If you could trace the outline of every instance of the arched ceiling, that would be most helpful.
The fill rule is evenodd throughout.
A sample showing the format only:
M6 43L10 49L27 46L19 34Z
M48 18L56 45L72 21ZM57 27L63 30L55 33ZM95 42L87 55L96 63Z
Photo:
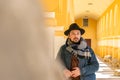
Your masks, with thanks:
M80 18L86 18L84 17L92 18L97 20L100 16L101 14L102 16L102 14L110 5L111 4L115 1L113 0L74 0L74 9L75 19Z

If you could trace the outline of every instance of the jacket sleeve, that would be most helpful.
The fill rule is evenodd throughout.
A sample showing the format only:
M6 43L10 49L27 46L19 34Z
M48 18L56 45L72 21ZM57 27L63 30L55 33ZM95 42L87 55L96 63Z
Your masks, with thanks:
M92 56L90 60L90 63L84 67L80 69L81 71L81 76L84 76L92 74L96 72L96 70L97 72L99 68L99 64L97 60L93 50L90 48L90 51Z
M64 54L63 49L64 45L63 47L62 45L58 52L56 59L56 61L62 65L62 69L63 69L67 66L65 66L65 60L63 52Z

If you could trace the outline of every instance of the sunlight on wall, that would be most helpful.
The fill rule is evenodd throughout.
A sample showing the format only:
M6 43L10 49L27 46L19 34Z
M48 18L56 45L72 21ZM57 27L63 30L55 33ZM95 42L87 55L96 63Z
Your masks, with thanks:
M97 52L100 57L103 57L107 55L111 55L113 58L111 59L115 59L115 58L120 61L120 52L118 52L120 49L120 44L119 46L120 42L120 30L119 28L120 24L119 19L120 21L120 16L118 15L120 12L120 4L119 0L115 0L113 4L110 6L109 7L103 14L99 19L97 23L97 43L98 41L97 47L98 45L97 50ZM104 17L105 16L107 17Z

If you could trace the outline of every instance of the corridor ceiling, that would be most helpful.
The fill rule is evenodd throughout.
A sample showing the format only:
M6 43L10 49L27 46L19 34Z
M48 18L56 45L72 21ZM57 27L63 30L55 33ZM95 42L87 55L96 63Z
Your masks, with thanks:
M92 18L97 20L99 17L99 16L103 15L102 14L110 5L111 4L115 1L113 0L74 0L74 8L75 12L74 10L75 18L75 19L79 18L83 18L87 17L88 18Z

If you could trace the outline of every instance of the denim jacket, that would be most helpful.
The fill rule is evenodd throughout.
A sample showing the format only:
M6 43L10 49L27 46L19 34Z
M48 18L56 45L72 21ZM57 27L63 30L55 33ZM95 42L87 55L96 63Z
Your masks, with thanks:
M81 79L79 80L96 80L96 77L95 72L98 71L99 67L99 64L97 60L93 50L89 47L87 45L87 49L89 49L91 56L90 58L83 58L78 56L79 64L79 66L81 74L80 77L81 75ZM70 70L70 69L71 65L70 67L71 63L71 58L72 54L65 48L68 46L64 45L62 46L61 47L58 53L57 58L60 59L65 67Z

